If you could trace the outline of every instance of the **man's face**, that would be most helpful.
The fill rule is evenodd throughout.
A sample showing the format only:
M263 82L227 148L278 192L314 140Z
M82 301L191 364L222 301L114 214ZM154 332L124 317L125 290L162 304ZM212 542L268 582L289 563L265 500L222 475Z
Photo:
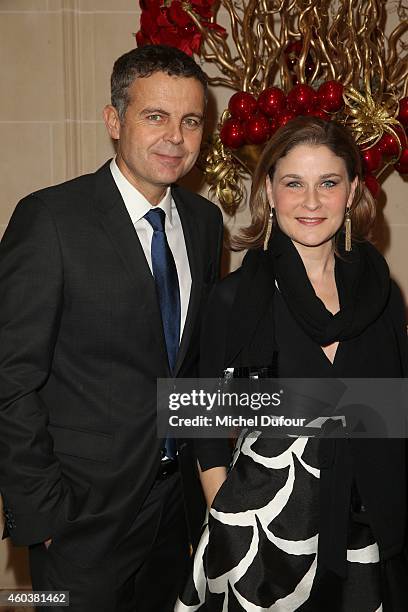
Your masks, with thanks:
M130 101L121 124L116 109L109 105L104 110L104 118L110 136L117 141L117 163L124 176L153 204L157 204L162 198L167 187L186 174L193 166L199 153L203 128L204 102L204 90L202 84L194 78L170 76L162 72L157 72L148 77L137 78L128 89Z

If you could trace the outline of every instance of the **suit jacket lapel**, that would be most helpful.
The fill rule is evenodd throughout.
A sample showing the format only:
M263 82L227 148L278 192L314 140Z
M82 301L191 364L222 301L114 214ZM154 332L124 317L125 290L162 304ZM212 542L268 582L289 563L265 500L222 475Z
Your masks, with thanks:
M110 172L109 161L96 174L96 189L95 206L100 222L122 260L124 266L137 287L145 305L146 323L151 325L166 368L169 374L168 362L159 304L157 298L155 283L136 232L119 191Z
M197 226L197 219L193 213L192 206L185 202L180 196L177 186L173 186L171 192L180 217L184 235L192 280L190 296L186 319L180 345L174 374L177 374L184 359L189 345L200 304L203 274L202 271L202 257L199 256L201 252L199 232Z

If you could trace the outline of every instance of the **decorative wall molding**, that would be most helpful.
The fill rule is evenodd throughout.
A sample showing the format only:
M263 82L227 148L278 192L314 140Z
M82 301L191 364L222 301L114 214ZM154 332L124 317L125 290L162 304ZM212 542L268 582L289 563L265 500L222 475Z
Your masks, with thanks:
M82 45L80 29L80 0L62 0L62 32L63 54L64 92L65 110L65 151L66 157L65 162L66 174L65 178L70 178L82 174L84 163L82 129L82 106L81 65L84 50Z

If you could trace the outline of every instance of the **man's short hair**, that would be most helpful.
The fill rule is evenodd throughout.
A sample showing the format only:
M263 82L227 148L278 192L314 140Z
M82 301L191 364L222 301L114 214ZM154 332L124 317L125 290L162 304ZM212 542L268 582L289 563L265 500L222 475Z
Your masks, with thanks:
M142 47L133 49L120 57L115 61L111 78L111 103L117 110L120 120L123 121L130 98L128 92L129 86L138 78L148 77L157 72L162 72L171 76L194 78L202 84L205 102L207 101L208 87L207 76L196 62L184 52L176 48L163 45L147 45Z

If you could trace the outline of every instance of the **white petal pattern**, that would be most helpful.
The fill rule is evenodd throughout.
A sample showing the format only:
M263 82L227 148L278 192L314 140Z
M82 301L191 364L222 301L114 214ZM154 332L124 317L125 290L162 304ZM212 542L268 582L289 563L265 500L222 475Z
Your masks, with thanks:
M296 478L295 457L307 474L314 479L320 479L320 470L306 462L303 455L310 439L300 437L289 443L285 450L274 456L264 456L255 451L253 447L261 434L257 431L247 435L241 435L237 443L234 455L232 469L237 469L236 464L240 454L250 459L255 464L271 470L288 469L288 475L284 483L267 503L260 507L236 512L219 511L214 508L210 510L211 520L230 527L252 528L251 540L247 551L235 566L216 577L208 578L205 565L205 550L212 537L207 524L194 560L193 582L201 604L187 605L180 600L176 603L175 612L196 612L205 601L207 587L210 594L224 594L222 612L228 612L229 587L236 599L246 612L294 612L309 599L317 567L318 532L305 539L293 540L276 536L273 531L273 520L280 515L287 505L293 492ZM275 601L267 608L246 599L236 584L244 578L257 556L259 547L260 537L258 524L262 529L264 537L282 552L293 557L310 556L311 562L291 592ZM364 547L347 550L347 561L353 564L374 564L379 562L378 544L374 543ZM374 612L382 612L382 605L378 606Z

